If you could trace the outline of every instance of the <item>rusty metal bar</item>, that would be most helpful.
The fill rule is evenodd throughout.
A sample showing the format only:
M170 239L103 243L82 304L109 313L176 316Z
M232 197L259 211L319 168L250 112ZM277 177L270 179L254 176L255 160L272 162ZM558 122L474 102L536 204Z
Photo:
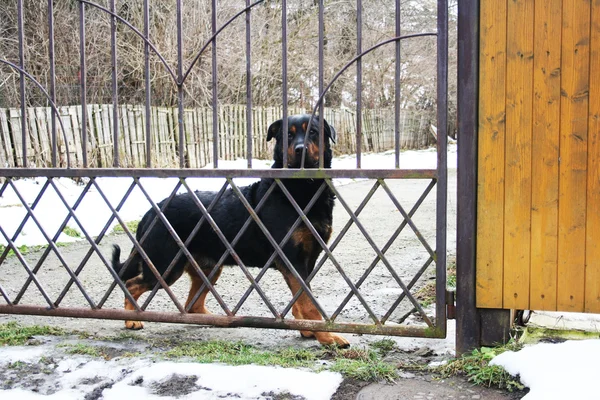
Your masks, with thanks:
M34 214L32 209L27 203L11 180L9 183L17 196L27 211L28 214L37 226L47 242L54 252L62 265L74 281L77 286L82 293L84 297L88 302L92 308L96 307L93 301L89 296L83 287L83 286L77 277L69 267L68 264L58 249L55 244L50 238L44 230L42 225Z
M437 25L438 29L437 44L437 134L437 158L438 182L436 202L436 318L441 321L446 321L446 278L447 214L447 193L448 189L447 178L447 110L448 96L447 92L448 80L448 5L447 0L438 0L438 10ZM446 323L440 326L445 335L446 329Z
M4 230L0 224L0 232L5 238L8 244L7 248L11 248L20 262L23 266L28 274L30 276L40 292L48 304L50 308L55 308L55 307L48 295L34 273L32 271L27 262L23 257L17 247Z
M376 191L379 186L379 182L376 180L373 186L356 210L355 215L358 217L364 208L368 203ZM334 250L341 241L351 226L352 226L354 222L351 217L330 246L330 251L333 252ZM318 264L316 264L313 270L307 278L305 282L310 283L324 264L328 258L326 253L321 258ZM298 292L284 311L285 316L291 307L301 294L302 293ZM332 320L336 320L338 313L334 312L332 315ZM359 284L355 286L359 289ZM352 290L349 297L353 294Z
M74 211L77 207L71 208L68 203L54 182L50 179L51 184L56 191L58 196L65 206L69 212L69 215L65 221L65 226L68 219L73 218L90 244L93 249L98 255L100 259L109 270L113 266L108 262L100 250L97 244L87 232L87 231L79 219L76 215ZM58 306L63 297L61 292L61 294L55 303ZM73 281L73 278L71 278L67 285L65 295L68 290L68 288ZM88 189L91 185L91 180L86 187ZM75 271L75 277L78 277L79 272ZM62 230L61 228L57 236L57 238ZM78 201L75 205L76 206L80 205ZM83 192L81 198L83 200Z
M395 89L394 108L394 127L395 149L395 168L400 168L400 120L401 110L400 106L401 98L401 41L395 41L395 66L394 85ZM401 36L401 0L395 0L395 34L397 37Z
M432 180L408 214L409 218L413 216L419 208L427 196L435 185L435 181ZM400 225L380 251L385 254L408 223L405 218ZM363 274L356 284L358 288L362 285L380 260L380 259L377 255L367 269L363 273ZM345 306L352 297L352 291L346 297L331 317L337 317L343 310ZM320 265L324 264L324 259L322 259ZM382 323L384 323L386 319L382 319ZM356 216L358 217L359 213L357 211ZM408 287L410 290L410 284ZM379 181L377 181L378 185Z
M217 0L212 0L211 19L211 27L213 36L212 39L212 98L212 117L213 139L213 167L214 169L218 168L218 114L217 73L217 43L216 39L217 21Z
M36 264L33 269L33 273L37 274L50 252L52 247L47 246L42 255ZM20 300L28 288L31 282L31 278L29 276L25 283L16 297L14 303L18 304ZM60 235L67 224L70 217L69 215L63 222L55 234L52 240L56 243ZM76 210L92 183L88 182L88 183L76 201L74 207ZM31 207L34 210L38 200L49 185L52 178L48 178L43 188ZM22 224L16 232L20 232L25 223L28 219L30 215L27 215ZM0 257L0 264L4 261L4 257ZM16 234L13 239L13 242L16 238ZM74 274L78 275L77 270Z
M380 325L337 323L322 321L289 319L281 320L273 318L259 317L249 317L225 316L210 314L180 314L169 312L158 312L150 311L140 312L121 310L107 310L103 309L93 310L82 308L59 308L49 310L43 307L33 306L10 306L0 305L0 313L82 318L128 320L205 325L209 325L221 327L247 327L302 330L330 332L346 332L360 334L385 335L399 335L430 338L438 338L443 337L436 329L391 325Z
M403 282L385 256L374 242L366 230L336 189L330 181L326 181L329 186L335 194L340 203L348 213L354 222L378 256L390 272L393 278L395 279L417 309L429 327L433 327L433 324L422 308L422 306L410 295L408 290ZM381 179L379 179L381 185L386 188L385 182ZM410 219L404 212L403 217L408 220L410 225Z
M376 325L380 324L379 320L368 304L338 262L311 222L301 209L291 194L278 178L276 181L278 186L290 202L292 206L300 216L305 225L311 232L314 238L319 244L344 280L361 303Z
M383 187L398 210L402 215L405 219L419 240L428 252L430 256L435 257L435 252L429 245L412 220L408 215L404 209L400 204L393 193L389 188L383 179L380 179L382 187Z
M283 161L283 168L288 169L288 156L287 149L289 148L288 125L288 95L287 72L288 53L287 48L287 0L282 0L282 15L281 19L282 27L282 104L283 108L282 125L282 131L283 149L282 153ZM304 152L301 161L302 168L304 165ZM307 135L308 133L308 127L307 129Z
M116 23L115 14L116 16L115 0L110 0L111 22L111 58L112 82L113 124L113 167L119 167L119 114L118 107L119 103L118 98L117 69L117 40Z
M52 102L56 104L56 92L55 69L55 60L54 37L54 27L53 4L53 0L48 0L48 5L47 9L48 15L48 28L49 42L48 49L50 68L50 94ZM51 130L52 152L52 166L57 167L57 147L58 147L56 131L56 116L53 112L51 115ZM23 140L23 150L25 155L26 147L26 142ZM24 166L26 166L26 159L24 156ZM61 118L60 115L57 117ZM25 119L24 114L23 117Z
M189 262L201 278L202 280L206 282L206 277L194 258L184 244L179 236L165 216L162 211L156 204L148 193L139 182L139 178L134 177L134 180L146 198L150 203L152 208L176 243L184 253ZM168 285L153 265L149 264L149 266L164 289L169 295L181 313L185 313L185 308L181 305ZM210 291L218 300L219 296L214 288ZM176 192L182 183L179 180L173 192ZM225 303L223 303L224 311L228 311ZM138 250L140 252L141 245Z
M427 269L431 264L434 260L430 256L428 259L414 276L412 280L408 283L407 288L410 290L418 281L422 275ZM406 296L406 293L402 292L394 302L390 308L382 318L382 323L385 323L390 317L402 301ZM415 307L412 309L416 311ZM437 326L437 319L436 324Z
M183 308L170 288L162 278L162 276L158 272L146 253L127 227L127 226L118 213L111 204L95 180L94 182L95 186L103 199L124 229L124 232L128 235L134 246L142 258L147 264L150 269L167 293L180 312L184 312ZM171 195L170 200L174 196L179 186L177 184ZM104 298L103 298L99 304L99 308L108 297L108 291ZM141 188L138 177L133 179L137 179L136 184ZM109 270L114 277L112 266ZM127 264L121 269L125 271ZM137 309L137 302L134 303Z
M27 132L26 125L27 121L26 114L26 86L24 72L25 66L24 51L24 47L23 0L18 0L17 5L18 40L19 46L20 90L21 128L22 152L23 159L22 164L23 167L27 167ZM55 161L52 166L56 166ZM53 153L53 157L55 157L55 153Z
M144 41L144 65L145 87L145 129L146 161L146 167L151 169L152 163L152 146L151 123L151 91L150 68L150 62L149 23L150 14L149 7L149 0L144 0L144 33L143 37Z
M176 0L176 7L177 29L177 84L178 118L178 128L179 138L178 142L179 164L179 168L184 168L185 164L184 141L185 141L184 132L184 107L183 102L184 98L183 79L183 45L182 32L183 28L182 17L182 7L181 0Z
M125 296L138 311L140 310L136 302L133 298L120 278L120 275L115 271L113 269L111 265L107 265L107 269L113 278L113 285L118 284ZM90 248L76 269L74 273L78 276L95 250L100 253L97 247L91 246ZM116 218L115 215L111 215L103 228L95 240L95 244L99 244L111 225L112 221ZM129 195L136 186L134 182L132 183L119 203L116 208L117 213L121 209ZM55 303L57 307L60 304L68 292L73 282L71 279L63 289ZM102 307L105 299L100 301L97 305L98 309ZM90 184L95 180L92 178Z
M299 215L282 240L280 241L279 246L281 249L286 244L302 221L301 217ZM258 283L274 261L277 255L277 251L273 251L270 257L257 275L255 279ZM326 187L324 182L316 192L303 211L307 213L310 211ZM251 293L253 289L251 286L244 294L234 309L234 313L236 313ZM257 214L262 206L262 199L256 207ZM276 184L274 181L268 190L270 191L275 188ZM286 310L281 313L280 314L282 318L286 315L289 309ZM297 291L297 297L301 294ZM250 220L245 221L249 224ZM266 193L263 199L267 197Z
M46 190L49 185L48 179L47 180L36 197L34 201L31 206L32 210L36 208L38 204ZM15 241L29 219L30 215L26 213L26 215L23 219L13 235L12 240ZM0 266L4 261L9 253L9 248L5 248L0 258ZM11 180L10 178L5 181L1 190L0 191L0 196L2 196L6 187L8 186ZM38 272L34 270L34 274Z
M209 277L209 282L217 272L223 265L227 257L230 253L228 249L226 250L210 272ZM252 222L252 217L249 216L242 227L231 242L231 246L235 246ZM275 183L273 182L261 200L260 200L255 209L257 213L260 211L273 191L275 187ZM194 303L205 288L204 283L194 296L190 305ZM239 307L244 302L247 296L242 298L234 308L231 314L235 315L239 309ZM247 292L249 294L254 289L254 285L251 285ZM258 284L260 275L254 279ZM275 309L274 315L278 317L279 315Z
M224 245L231 256L235 261L251 284L251 285L255 287L257 292L274 316L277 316L277 312L266 295L254 279L252 275L248 270L244 263L227 239L212 217L208 212L202 203L184 181L184 184L192 196L193 200L206 218L216 234ZM208 279L206 280L203 279L204 283L210 290L212 285Z
M295 169L215 169L211 168L203 169L142 169L132 168L104 169L100 168L72 169L50 168L46 169L38 168L33 169L17 168L0 168L0 176L19 178L43 176L50 177L135 177L186 178L190 177L199 178L222 178L226 177L247 178L273 178L320 179L351 178L356 179L360 178L371 179L435 179L438 175L437 170L423 169L406 170L384 169L363 169L357 170L335 169L307 169L303 170Z
M12 305L12 303L8 295L2 286L1 284L0 287L0 293L7 303L8 305Z
M362 135L362 62L362 58L358 58L356 62L357 69L356 74L356 158L356 168L361 169ZM362 0L357 0L357 55L362 54Z
M196 235L206 219L204 215L196 225L184 243L186 248ZM163 274L162 273L163 278L169 275L181 257L185 253L180 249L167 268ZM210 212L222 196L228 185L226 181L225 183L213 199L209 205L206 211ZM142 310L145 310L160 288L160 284L157 282L153 289L147 298L142 306ZM194 301L186 306L186 312L189 312L190 308L196 302ZM185 185L184 181L180 182ZM151 230L147 230L148 232Z
M252 134L252 120L253 116L252 109L252 79L251 56L251 17L250 0L246 0L246 117L247 161L248 170L252 168L253 149Z
M244 206L248 211L267 239L289 271L299 283L302 289L304 289L310 300L321 314L325 320L330 320L326 312L314 296L304 281L299 275L285 254L261 220L257 213L248 202L247 200L240 191L231 178L226 178L234 191Z
M82 114L81 113L82 141L82 147L83 169L88 167L87 149L88 133L87 96L87 76L86 53L86 32L85 17L86 7L85 3L81 2L79 4L79 25L80 61L80 68L79 72L80 86L80 94Z
M318 67L319 91L320 96L324 95L324 34L325 30L324 17L324 0L319 0L319 9L318 13L319 27L319 38L318 53L319 63ZM319 102L318 101L319 115L319 169L324 169L324 152L325 148L324 141L324 96ZM302 161L304 163L304 151ZM310 123L308 128L310 130Z

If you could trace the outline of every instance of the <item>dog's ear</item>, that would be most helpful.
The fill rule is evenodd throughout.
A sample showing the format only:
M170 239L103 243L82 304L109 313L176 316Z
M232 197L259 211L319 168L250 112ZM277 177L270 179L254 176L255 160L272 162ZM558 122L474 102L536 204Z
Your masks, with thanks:
M278 132L282 131L281 130L282 124L282 120L278 120L270 125L268 129L267 141L269 141L273 138L277 136Z
M324 120L324 133L334 142L332 143L336 143L336 132L334 128L328 124L326 120Z

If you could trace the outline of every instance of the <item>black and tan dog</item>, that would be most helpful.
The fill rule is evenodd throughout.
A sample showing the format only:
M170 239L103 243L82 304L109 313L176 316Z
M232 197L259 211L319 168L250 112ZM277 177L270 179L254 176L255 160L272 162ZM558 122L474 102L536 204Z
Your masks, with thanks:
M300 168L303 152L305 168L317 168L319 164L319 152L318 117L314 118L309 129L309 115L297 115L288 117L288 138L287 159L289 168ZM282 249L300 277L305 280L312 271L322 248L305 225L301 223ZM280 188L276 187L258 213L261 220L276 241L280 243L299 216ZM249 216L248 211L230 187L221 197L210 214L230 243ZM180 249L163 224L159 221L153 227L142 246L157 270L163 275ZM227 249L206 221L187 247L207 276ZM163 213L184 243L202 216L190 193L175 196ZM234 248L247 267L263 267L271 256L273 248L256 223L252 222ZM122 276L130 293L136 301L144 293L152 289L158 280L138 253L132 250L129 266ZM332 231L332 212L334 204L334 194L327 186L307 215L324 242L328 242ZM322 180L302 179L288 179L282 181L300 207L304 209L322 184ZM186 305L187 307L203 284L201 279L183 256L164 280L171 286L185 271L189 274L192 283ZM293 307L292 312L296 319L319 320L323 318L304 291ZM263 178L258 182L240 189L246 199L254 209L274 181L268 178ZM273 168L283 168L283 156L282 119L269 126L267 140L276 139ZM315 337L321 344L333 344L346 347L350 344L343 337L333 333L302 331L304 337ZM324 121L324 167L330 169L332 156L330 140L335 141L335 130ZM280 270L294 295L302 286L278 257L272 266ZM152 209L147 212L139 223L136 236L139 242L157 213ZM209 289L205 289L189 311L195 313L209 313L205 306L205 299ZM215 192L195 191L197 196L206 208L216 196ZM120 249L116 245L113 254L113 266L117 272L124 266L120 262ZM144 326L138 321L125 321L128 329L140 329ZM236 265L230 254L225 261L225 265ZM134 310L133 306L126 298L125 309ZM211 281L215 283L221 273L220 269Z

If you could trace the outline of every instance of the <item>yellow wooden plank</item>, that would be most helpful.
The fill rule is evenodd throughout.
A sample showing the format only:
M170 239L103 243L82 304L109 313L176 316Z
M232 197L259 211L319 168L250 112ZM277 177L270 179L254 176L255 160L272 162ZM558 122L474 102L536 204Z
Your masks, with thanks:
M507 63L506 96L505 187L504 250L504 280L503 303L504 308L519 309L527 309L529 305L531 214L531 170L533 90L534 0L510 0L507 6Z
M586 312L600 313L600 0L594 0L592 4L590 71L588 153L588 175L586 241L585 308Z
M560 166L559 201L558 273L557 307L562 311L584 311L585 274L587 163L589 76L590 0L563 0L562 47Z
M478 133L478 179L476 281L476 299L478 307L502 308L503 263L504 176L505 105L506 39L506 17L507 7L506 0L490 0L481 3L480 26L480 85Z
M562 0L536 0L535 7L534 82L532 159L532 180L531 252L530 308L537 310L556 310L557 273L558 220L559 152L560 112L560 74L561 52Z

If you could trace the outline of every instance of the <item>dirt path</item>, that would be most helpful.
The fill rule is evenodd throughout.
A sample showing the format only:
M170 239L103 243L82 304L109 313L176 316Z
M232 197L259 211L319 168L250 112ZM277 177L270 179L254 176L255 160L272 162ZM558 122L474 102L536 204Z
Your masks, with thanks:
M171 335L192 338L216 338L238 340L269 346L284 346L304 343L296 332L244 328L236 329L222 329L169 324L147 323L142 335L158 336ZM379 248L383 247L391 235L402 222L402 217L383 189L379 188L359 218ZM388 259L404 282L408 282L427 260L428 254L410 228L406 227L387 253ZM351 279L355 282L377 255L354 224L333 253ZM365 300L378 316L383 315L402 291L380 261L361 288ZM123 332L123 323L119 321L105 321L82 319L0 315L0 323L15 319L28 324L58 325L85 331L95 335L112 335ZM313 291L327 312L332 313L350 290L329 260L312 283ZM96 303L100 300L112 281L98 255L93 254L80 275L81 282ZM57 298L69 278L56 256L49 256L37 276L52 300ZM225 269L216 287L231 309L236 304L249 285L236 266ZM435 249L435 187L412 219L431 247ZM422 180L386 180L388 185L408 213L429 182ZM3 263L0 284L13 299L27 278L26 272L14 255ZM292 297L278 272L269 270L262 281L262 287L275 307L282 309ZM449 170L448 237L448 252L451 257L455 253L456 170ZM373 181L358 181L338 187L340 194L354 211L373 185ZM372 321L359 301L354 296L339 316L338 321L368 323ZM89 249L87 240L59 248L62 255L72 270L77 267ZM237 315L272 316L258 295L252 293ZM105 258L110 259L111 244L118 243L126 252L131 246L129 239L122 234L108 236L100 246ZM160 291L147 310L177 311L164 291ZM60 306L89 306L74 284ZM334 211L334 239L350 218L338 201ZM46 305L39 291L32 284L20 303L31 305ZM183 304L187 294L188 280L185 276L172 288ZM122 308L123 296L116 288L112 293L104 308ZM406 299L390 318L391 322L397 321L411 308ZM210 295L206 306L214 313L223 313L216 301ZM43 252L39 251L25 255L29 265L33 267ZM418 285L422 286L433 274L433 264ZM347 335L354 344L363 340L360 336ZM251 269L256 274L259 269Z

